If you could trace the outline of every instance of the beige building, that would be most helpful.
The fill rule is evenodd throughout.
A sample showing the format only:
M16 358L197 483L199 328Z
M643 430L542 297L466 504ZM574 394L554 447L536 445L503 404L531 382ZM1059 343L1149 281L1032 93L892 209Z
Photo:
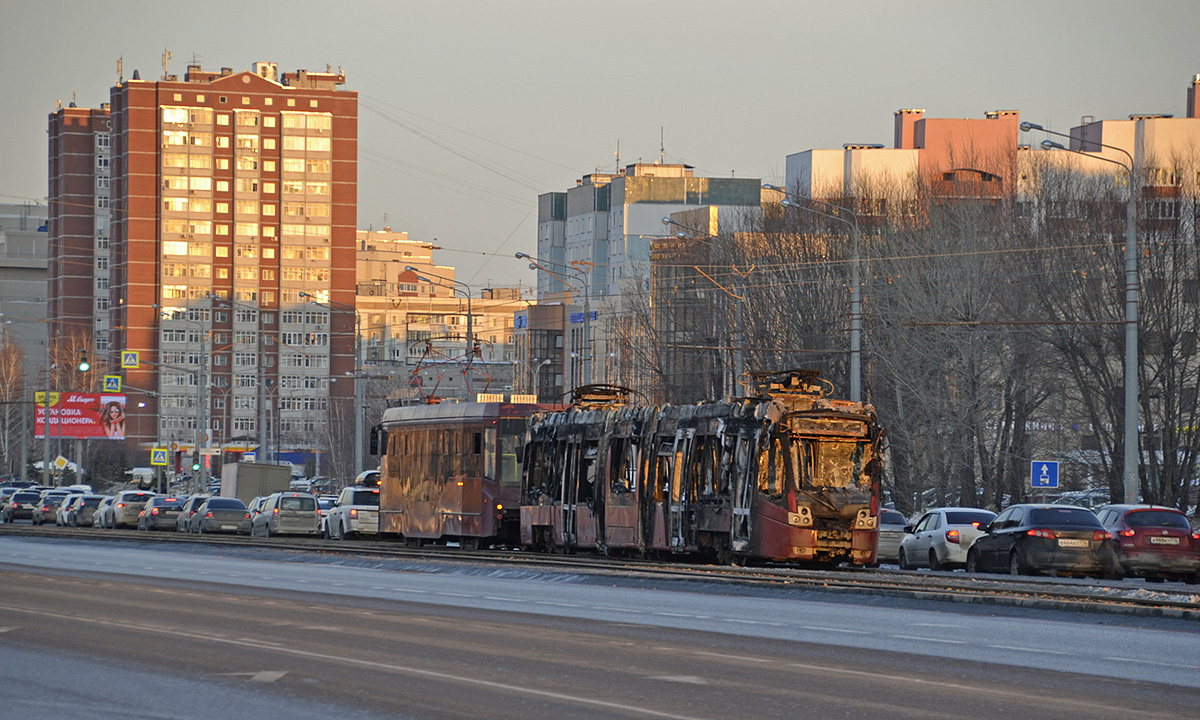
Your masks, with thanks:
M357 288L356 304L360 326L361 356L369 378L388 378L393 386L388 392L394 400L416 400L424 396L466 399L483 392L512 392L514 371L513 314L531 304L520 288L474 288L456 278L454 267L435 263L432 244L409 239L406 232L358 231Z

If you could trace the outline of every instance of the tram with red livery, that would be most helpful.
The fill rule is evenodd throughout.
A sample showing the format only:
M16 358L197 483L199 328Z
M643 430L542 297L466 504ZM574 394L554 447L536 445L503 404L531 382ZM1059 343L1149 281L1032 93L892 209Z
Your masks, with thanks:
M398 536L415 545L436 541L460 542L463 547L474 548L491 543L516 544L519 529L520 453L530 415L562 406L544 404L490 402L442 403L388 408L381 423L380 470L380 534Z
M707 555L721 562L751 559L861 565L875 563L882 467L880 443L884 434L871 405L827 398L832 386L810 370L752 373L754 397L693 405L652 407L632 405L628 389L599 384L574 390L571 408L531 417L526 441L520 502L520 543L547 551L591 550L609 553Z

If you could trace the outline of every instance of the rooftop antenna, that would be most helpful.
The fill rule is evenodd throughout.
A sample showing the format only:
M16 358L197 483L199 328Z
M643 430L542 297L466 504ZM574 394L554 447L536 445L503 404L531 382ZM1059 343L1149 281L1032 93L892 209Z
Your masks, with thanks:
M193 52L192 55L191 65L201 65L202 59L196 52Z
M664 128L660 125L660 165L665 164L665 153L664 132Z
M163 79L166 80L169 74L169 63L172 57L172 53L168 50L164 49L162 57L162 63L164 72Z
M116 63L116 68L118 79L117 81L118 85L123 84L123 56L119 56Z
M614 172L619 174L620 170L620 152L619 145L620 147L619 139L617 139L616 144L615 156L616 160L616 166Z

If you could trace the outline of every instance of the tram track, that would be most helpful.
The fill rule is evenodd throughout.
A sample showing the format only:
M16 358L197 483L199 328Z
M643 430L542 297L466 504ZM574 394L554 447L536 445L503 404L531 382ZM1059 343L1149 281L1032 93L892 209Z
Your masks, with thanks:
M436 545L416 547L374 539L341 541L312 538L262 538L242 536L82 529L0 523L0 535L100 541L159 542L251 549L266 549L329 555L457 562L484 562L559 571L646 578L682 583L703 583L719 587L754 587L843 594L888 596L930 601L1059 610L1072 610L1137 616L1200 620L1200 586L1190 585L1159 589L1124 587L1117 583L1086 584L1054 578L916 572L881 569L813 569L759 564L745 567L671 563L662 561L582 555L544 555L509 549L471 550Z

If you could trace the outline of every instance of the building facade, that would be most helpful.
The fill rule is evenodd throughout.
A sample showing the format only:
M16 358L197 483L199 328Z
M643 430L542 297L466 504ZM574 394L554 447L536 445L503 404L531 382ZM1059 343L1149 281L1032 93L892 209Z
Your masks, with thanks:
M51 115L51 317L56 326L85 321L96 328L89 339L101 361L116 372L120 353L138 352L139 366L124 369L128 438L139 447L214 445L237 451L309 445L329 428L331 414L353 399L357 125L357 93L340 89L346 79L339 71L279 73L274 63L255 63L250 71L206 71L192 64L182 79L170 74L149 82L135 75L112 88L109 106L92 112L68 108ZM95 168L89 179L77 178L70 165ZM349 374L349 382L330 383Z

